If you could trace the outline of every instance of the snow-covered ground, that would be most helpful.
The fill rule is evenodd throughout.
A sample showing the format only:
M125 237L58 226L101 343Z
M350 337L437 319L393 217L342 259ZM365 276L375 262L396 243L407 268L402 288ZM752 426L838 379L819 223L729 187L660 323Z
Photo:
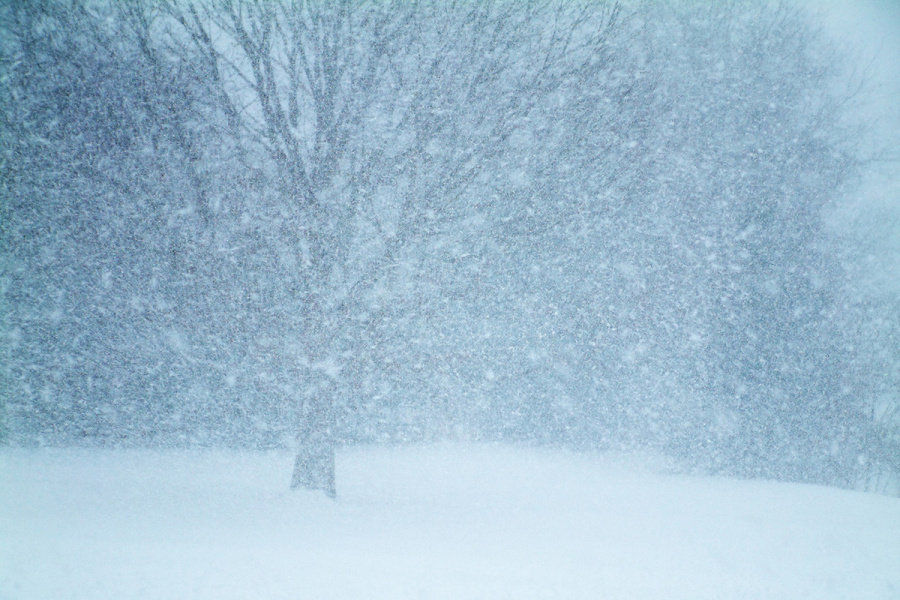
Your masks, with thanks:
M664 463L497 447L436 446L395 449L362 448L343 451L338 458L339 499L334 503L318 493L287 491L291 457L281 453L0 449L0 599L210 599L492 599L765 599L900 598L900 499L812 486L666 475Z

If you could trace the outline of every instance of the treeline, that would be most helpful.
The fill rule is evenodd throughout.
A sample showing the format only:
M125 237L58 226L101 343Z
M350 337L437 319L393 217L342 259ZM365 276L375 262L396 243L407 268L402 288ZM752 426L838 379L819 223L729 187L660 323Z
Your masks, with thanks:
M0 134L3 196L4 434L13 444L213 444L331 448L337 443L461 438L559 444L581 448L651 447L671 453L701 471L871 487L900 472L897 353L889 344L898 316L851 294L837 242L826 233L822 214L861 179L865 133L846 124L851 91L838 54L801 13L783 5L740 1L677 7L570 1L231 1L105 3L27 0L0 7Z

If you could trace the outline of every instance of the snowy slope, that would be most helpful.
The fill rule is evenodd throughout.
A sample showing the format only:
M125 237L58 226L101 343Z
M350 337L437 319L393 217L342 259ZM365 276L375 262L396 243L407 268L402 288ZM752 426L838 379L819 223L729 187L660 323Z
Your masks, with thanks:
M313 492L290 493L285 487L291 459L287 454L102 450L0 450L0 600L59 599L486 599L765 599L900 598L900 500L820 487L665 475L641 461L508 448L439 446L426 448L346 450L339 457L339 501L332 502Z

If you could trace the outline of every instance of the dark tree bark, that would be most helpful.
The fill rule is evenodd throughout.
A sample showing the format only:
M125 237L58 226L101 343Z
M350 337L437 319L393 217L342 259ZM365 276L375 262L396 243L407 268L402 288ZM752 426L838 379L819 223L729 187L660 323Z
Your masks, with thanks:
M322 489L329 498L336 498L335 448L333 443L312 439L301 441L295 459L291 482L291 489L305 488L310 489Z
M333 404L331 397L336 393L332 390L323 391L323 397L315 398L306 405L298 427L296 455L291 480L291 489L303 488L315 490L322 489L329 498L336 498L336 485L335 456L336 444L334 411L329 409Z

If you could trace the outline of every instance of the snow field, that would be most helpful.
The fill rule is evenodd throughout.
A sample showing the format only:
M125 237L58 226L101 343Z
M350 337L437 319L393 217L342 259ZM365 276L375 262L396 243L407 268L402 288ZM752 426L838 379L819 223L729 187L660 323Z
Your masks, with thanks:
M639 457L592 456L505 447L443 445L430 447L345 449L338 456L338 501L331 502L318 492L290 492L287 487L292 457L288 454L220 451L80 450L0 450L0 600L87 599L486 599L775 599L900 598L900 499L813 486L667 475L666 463Z

